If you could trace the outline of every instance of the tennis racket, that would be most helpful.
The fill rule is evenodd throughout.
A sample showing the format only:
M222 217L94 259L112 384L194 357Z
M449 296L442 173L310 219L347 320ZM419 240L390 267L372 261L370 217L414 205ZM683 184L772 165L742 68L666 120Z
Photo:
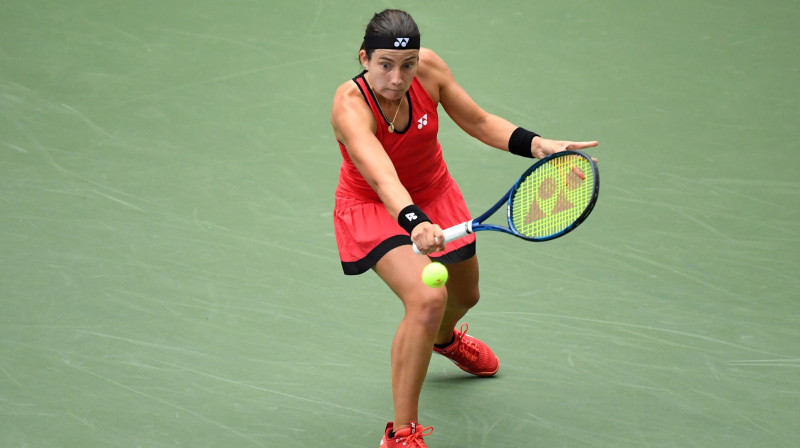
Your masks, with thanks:
M578 227L590 214L597 200L599 189L599 173L596 163L583 152L569 150L552 154L538 161L522 174L511 189L493 206L479 217L456 225L444 230L445 243L461 238L477 231L488 230L504 232L529 241L548 241L564 235ZM483 223L505 204L507 204L507 227ZM415 244L413 250L420 253Z

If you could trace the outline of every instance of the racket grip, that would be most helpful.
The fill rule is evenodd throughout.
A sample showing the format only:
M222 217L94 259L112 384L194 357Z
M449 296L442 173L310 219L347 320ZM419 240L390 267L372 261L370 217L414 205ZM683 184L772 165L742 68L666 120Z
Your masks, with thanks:
M472 222L471 220L456 225L443 230L444 236L444 242L445 244L463 237L473 233L472 228ZM412 243L413 250L417 254L422 254L416 245L417 244Z

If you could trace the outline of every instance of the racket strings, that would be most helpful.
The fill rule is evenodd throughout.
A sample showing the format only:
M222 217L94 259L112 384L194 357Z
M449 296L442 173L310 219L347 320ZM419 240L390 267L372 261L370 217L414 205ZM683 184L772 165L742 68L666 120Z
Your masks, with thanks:
M568 228L581 217L592 200L595 184L593 167L589 161L577 155L568 155L561 157L557 157L542 165L533 171L520 182L511 199L509 222L523 236L531 238L542 238L556 234Z

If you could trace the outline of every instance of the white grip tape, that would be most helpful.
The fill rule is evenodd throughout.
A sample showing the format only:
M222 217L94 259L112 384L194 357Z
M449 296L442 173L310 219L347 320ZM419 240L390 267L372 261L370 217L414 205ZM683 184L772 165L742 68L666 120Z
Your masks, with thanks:
M443 230L445 244L463 237L472 233L472 222L471 220L456 225ZM420 254L421 253L416 245L412 243L413 249L415 253Z

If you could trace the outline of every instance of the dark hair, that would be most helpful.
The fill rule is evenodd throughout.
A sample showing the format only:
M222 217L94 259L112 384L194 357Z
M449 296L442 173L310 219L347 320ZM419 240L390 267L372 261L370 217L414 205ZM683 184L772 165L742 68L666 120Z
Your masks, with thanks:
M411 16L405 11L393 9L387 9L379 13L376 13L366 27L365 36L382 37L394 37L398 36L411 37L420 37L420 33L417 25ZM371 59L374 49L366 50L367 59ZM365 49L363 42L360 50Z

